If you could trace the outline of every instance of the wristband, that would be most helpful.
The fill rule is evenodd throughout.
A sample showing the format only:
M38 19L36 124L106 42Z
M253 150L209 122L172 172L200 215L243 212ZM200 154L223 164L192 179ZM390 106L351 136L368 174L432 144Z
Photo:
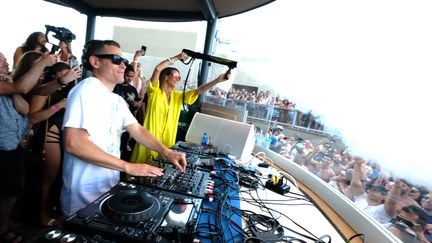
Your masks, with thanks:
M172 58L169 58L167 59L170 65L174 64L174 62Z
M58 107L54 105L53 104L50 108L52 112L53 111L55 113L59 111Z

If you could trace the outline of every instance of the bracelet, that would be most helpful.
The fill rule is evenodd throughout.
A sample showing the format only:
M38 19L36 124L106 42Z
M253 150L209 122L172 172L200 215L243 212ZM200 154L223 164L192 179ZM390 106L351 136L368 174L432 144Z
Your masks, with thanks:
M57 81L62 87L65 87L67 85L65 84L62 82L61 83L61 78L58 78Z
M54 105L52 105L51 107L50 105L50 110L54 112L55 113L59 111L58 107Z
M174 62L172 58L169 58L167 59L170 65L174 64Z

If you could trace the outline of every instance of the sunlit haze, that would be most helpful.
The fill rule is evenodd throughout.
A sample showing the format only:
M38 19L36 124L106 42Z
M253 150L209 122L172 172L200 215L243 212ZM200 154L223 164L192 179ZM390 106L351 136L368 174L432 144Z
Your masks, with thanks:
M378 160L385 167L398 176L432 186L432 181L429 176L432 159L426 154L431 146L432 131L429 127L432 122L429 112L430 82L432 78L432 34L431 30L432 16L432 1L293 1L279 0L268 5L241 15L221 19L219 37L231 40L240 56L238 67L255 79L271 87L274 95L279 94L297 103L297 108L311 111L320 116L325 125L343 136L345 141L354 153ZM45 24L68 27L78 36L73 48L81 51L85 36L86 17L73 10L38 0L15 0L2 7L1 19L3 34L0 51L4 53L11 64L14 50L33 31L45 31ZM96 36L100 38L112 39L112 29Z

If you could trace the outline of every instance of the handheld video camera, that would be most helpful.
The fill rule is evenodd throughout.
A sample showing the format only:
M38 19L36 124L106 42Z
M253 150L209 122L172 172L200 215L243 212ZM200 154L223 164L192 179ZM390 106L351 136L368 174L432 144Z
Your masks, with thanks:
M45 34L47 42L50 43L48 37L49 39L48 34L50 31L56 33L52 36L55 38L66 43L69 43L76 39L76 37L69 29L62 27L57 27L49 25L45 25L46 29L46 33ZM53 45L51 50L50 53L55 53L59 48L59 46L52 43L51 44Z

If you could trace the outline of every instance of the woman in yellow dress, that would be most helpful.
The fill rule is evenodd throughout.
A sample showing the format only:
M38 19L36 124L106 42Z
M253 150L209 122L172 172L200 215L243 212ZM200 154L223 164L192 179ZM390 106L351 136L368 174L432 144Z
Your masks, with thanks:
M224 73L220 75L212 81L200 86L196 89L190 90L185 92L174 90L181 78L179 71L176 68L168 66L179 60L188 60L188 55L183 52L173 57L166 59L156 66L151 77L147 90L148 99L146 112L143 127L147 129L160 141L167 147L172 147L175 143L179 118L183 102L183 92L185 104L193 104L197 99L199 95L205 92L218 83L223 82L229 79L229 73ZM151 150L139 144L136 144L131 156L130 162L145 163L157 157L157 152Z

